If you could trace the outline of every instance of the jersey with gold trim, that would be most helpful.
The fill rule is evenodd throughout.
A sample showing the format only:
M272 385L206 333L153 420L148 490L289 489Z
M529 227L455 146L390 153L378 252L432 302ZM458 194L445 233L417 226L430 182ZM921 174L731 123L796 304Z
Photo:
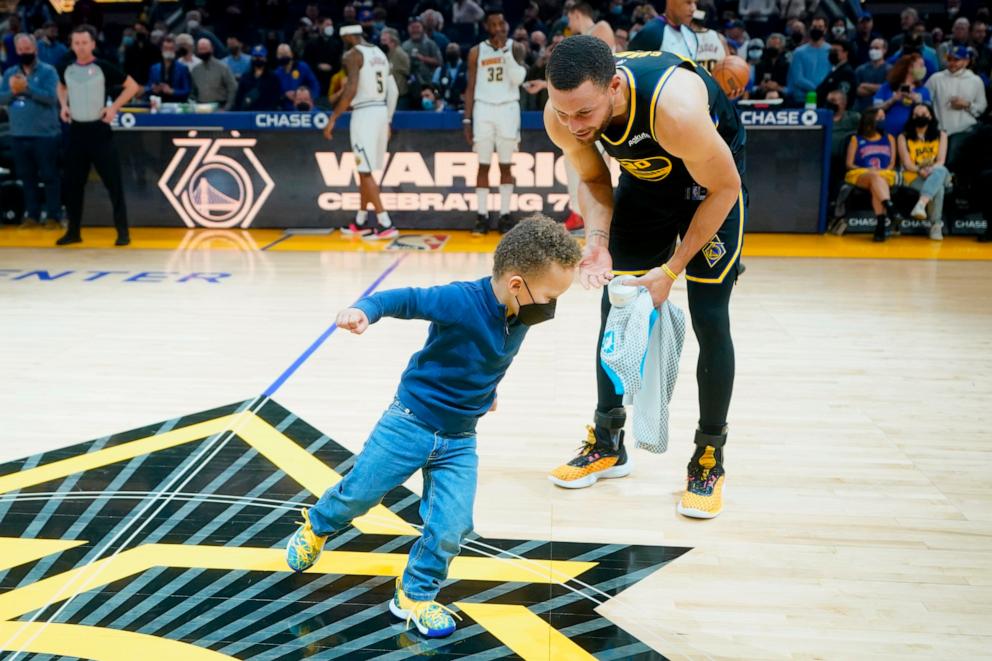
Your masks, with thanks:
M607 127L599 139L608 154L616 158L623 170L621 175L656 184L679 195L685 190L701 191L688 172L682 160L670 154L657 142L653 127L658 96L674 70L681 67L702 77L708 92L710 117L733 154L739 173L744 174L744 159L745 130L733 105L713 78L699 65L675 54L658 51L622 52L615 54L618 73L626 77L632 93L627 125Z

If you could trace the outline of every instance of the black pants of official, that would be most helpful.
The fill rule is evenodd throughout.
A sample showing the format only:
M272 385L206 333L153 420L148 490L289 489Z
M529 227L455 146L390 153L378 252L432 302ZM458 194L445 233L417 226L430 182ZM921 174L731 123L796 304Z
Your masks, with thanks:
M719 435L725 432L735 373L735 357L730 325L729 303L740 268L739 258L747 212L747 193L743 190L740 199L711 243L692 259L686 271L689 309L693 330L700 347L696 373L700 411L698 430L706 434ZM614 197L614 216L609 248L615 272L639 272L659 266L669 259L676 247L676 238L685 234L699 203L674 195L660 197L647 186L622 178ZM609 413L622 407L622 396L616 394L613 383L602 368L599 352L610 308L608 296L604 290L601 305L601 322L596 355L598 393L597 419L621 428L623 419Z
M113 218L118 234L128 235L127 214L123 188L120 159L113 138L110 126L103 121L89 122L74 122L70 126L65 169L65 194L70 234L80 234L85 190L91 167L95 168L109 195L113 210Z

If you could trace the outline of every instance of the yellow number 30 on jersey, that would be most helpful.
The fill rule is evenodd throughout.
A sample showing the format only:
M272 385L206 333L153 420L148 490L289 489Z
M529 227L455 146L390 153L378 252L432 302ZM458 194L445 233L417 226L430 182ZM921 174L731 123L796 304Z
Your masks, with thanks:
M672 167L672 163L668 158L661 156L639 159L618 159L619 164L629 173L634 176L643 180L654 181L662 180L670 174Z

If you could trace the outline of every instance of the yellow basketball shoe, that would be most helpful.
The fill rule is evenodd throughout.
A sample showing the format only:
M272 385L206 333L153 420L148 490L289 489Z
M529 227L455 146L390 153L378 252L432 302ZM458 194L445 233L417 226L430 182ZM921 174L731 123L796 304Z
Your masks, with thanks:
M434 601L415 601L407 597L403 591L401 578L397 578L394 596L389 603L389 610L395 617L405 620L408 628L412 623L421 634L429 638L440 638L449 636L455 631L456 625L454 617L461 619L454 611Z
M611 434L607 428L587 426L588 436L577 456L567 463L560 466L550 473L549 480L560 487L574 489L589 487L602 478L615 478L624 477L630 474L632 466L623 444L624 431L620 430Z
M300 527L290 538L287 544L287 563L294 572L302 572L309 568L317 561L324 547L327 537L318 535L314 532L310 521L308 508L302 508L301 512L304 520L300 523Z
M677 507L677 511L684 516L694 518L711 519L720 514L723 508L722 492L725 481L725 472L721 463L717 461L716 448L707 445L698 459L691 460L688 467L687 484L686 489Z

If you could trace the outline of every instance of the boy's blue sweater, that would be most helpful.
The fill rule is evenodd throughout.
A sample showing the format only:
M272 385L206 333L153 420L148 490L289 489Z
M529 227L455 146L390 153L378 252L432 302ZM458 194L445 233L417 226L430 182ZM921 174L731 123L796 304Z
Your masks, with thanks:
M366 313L371 324L386 316L404 319L423 319L431 322L427 340L423 348L412 357L401 379L398 391L399 400L424 422L436 430L446 434L473 432L479 418L490 409L495 398L496 388L518 351L528 329L515 318L507 319L507 308L499 302L492 288L491 277L471 282L457 282L427 289L405 288L381 292L361 300L354 306Z

